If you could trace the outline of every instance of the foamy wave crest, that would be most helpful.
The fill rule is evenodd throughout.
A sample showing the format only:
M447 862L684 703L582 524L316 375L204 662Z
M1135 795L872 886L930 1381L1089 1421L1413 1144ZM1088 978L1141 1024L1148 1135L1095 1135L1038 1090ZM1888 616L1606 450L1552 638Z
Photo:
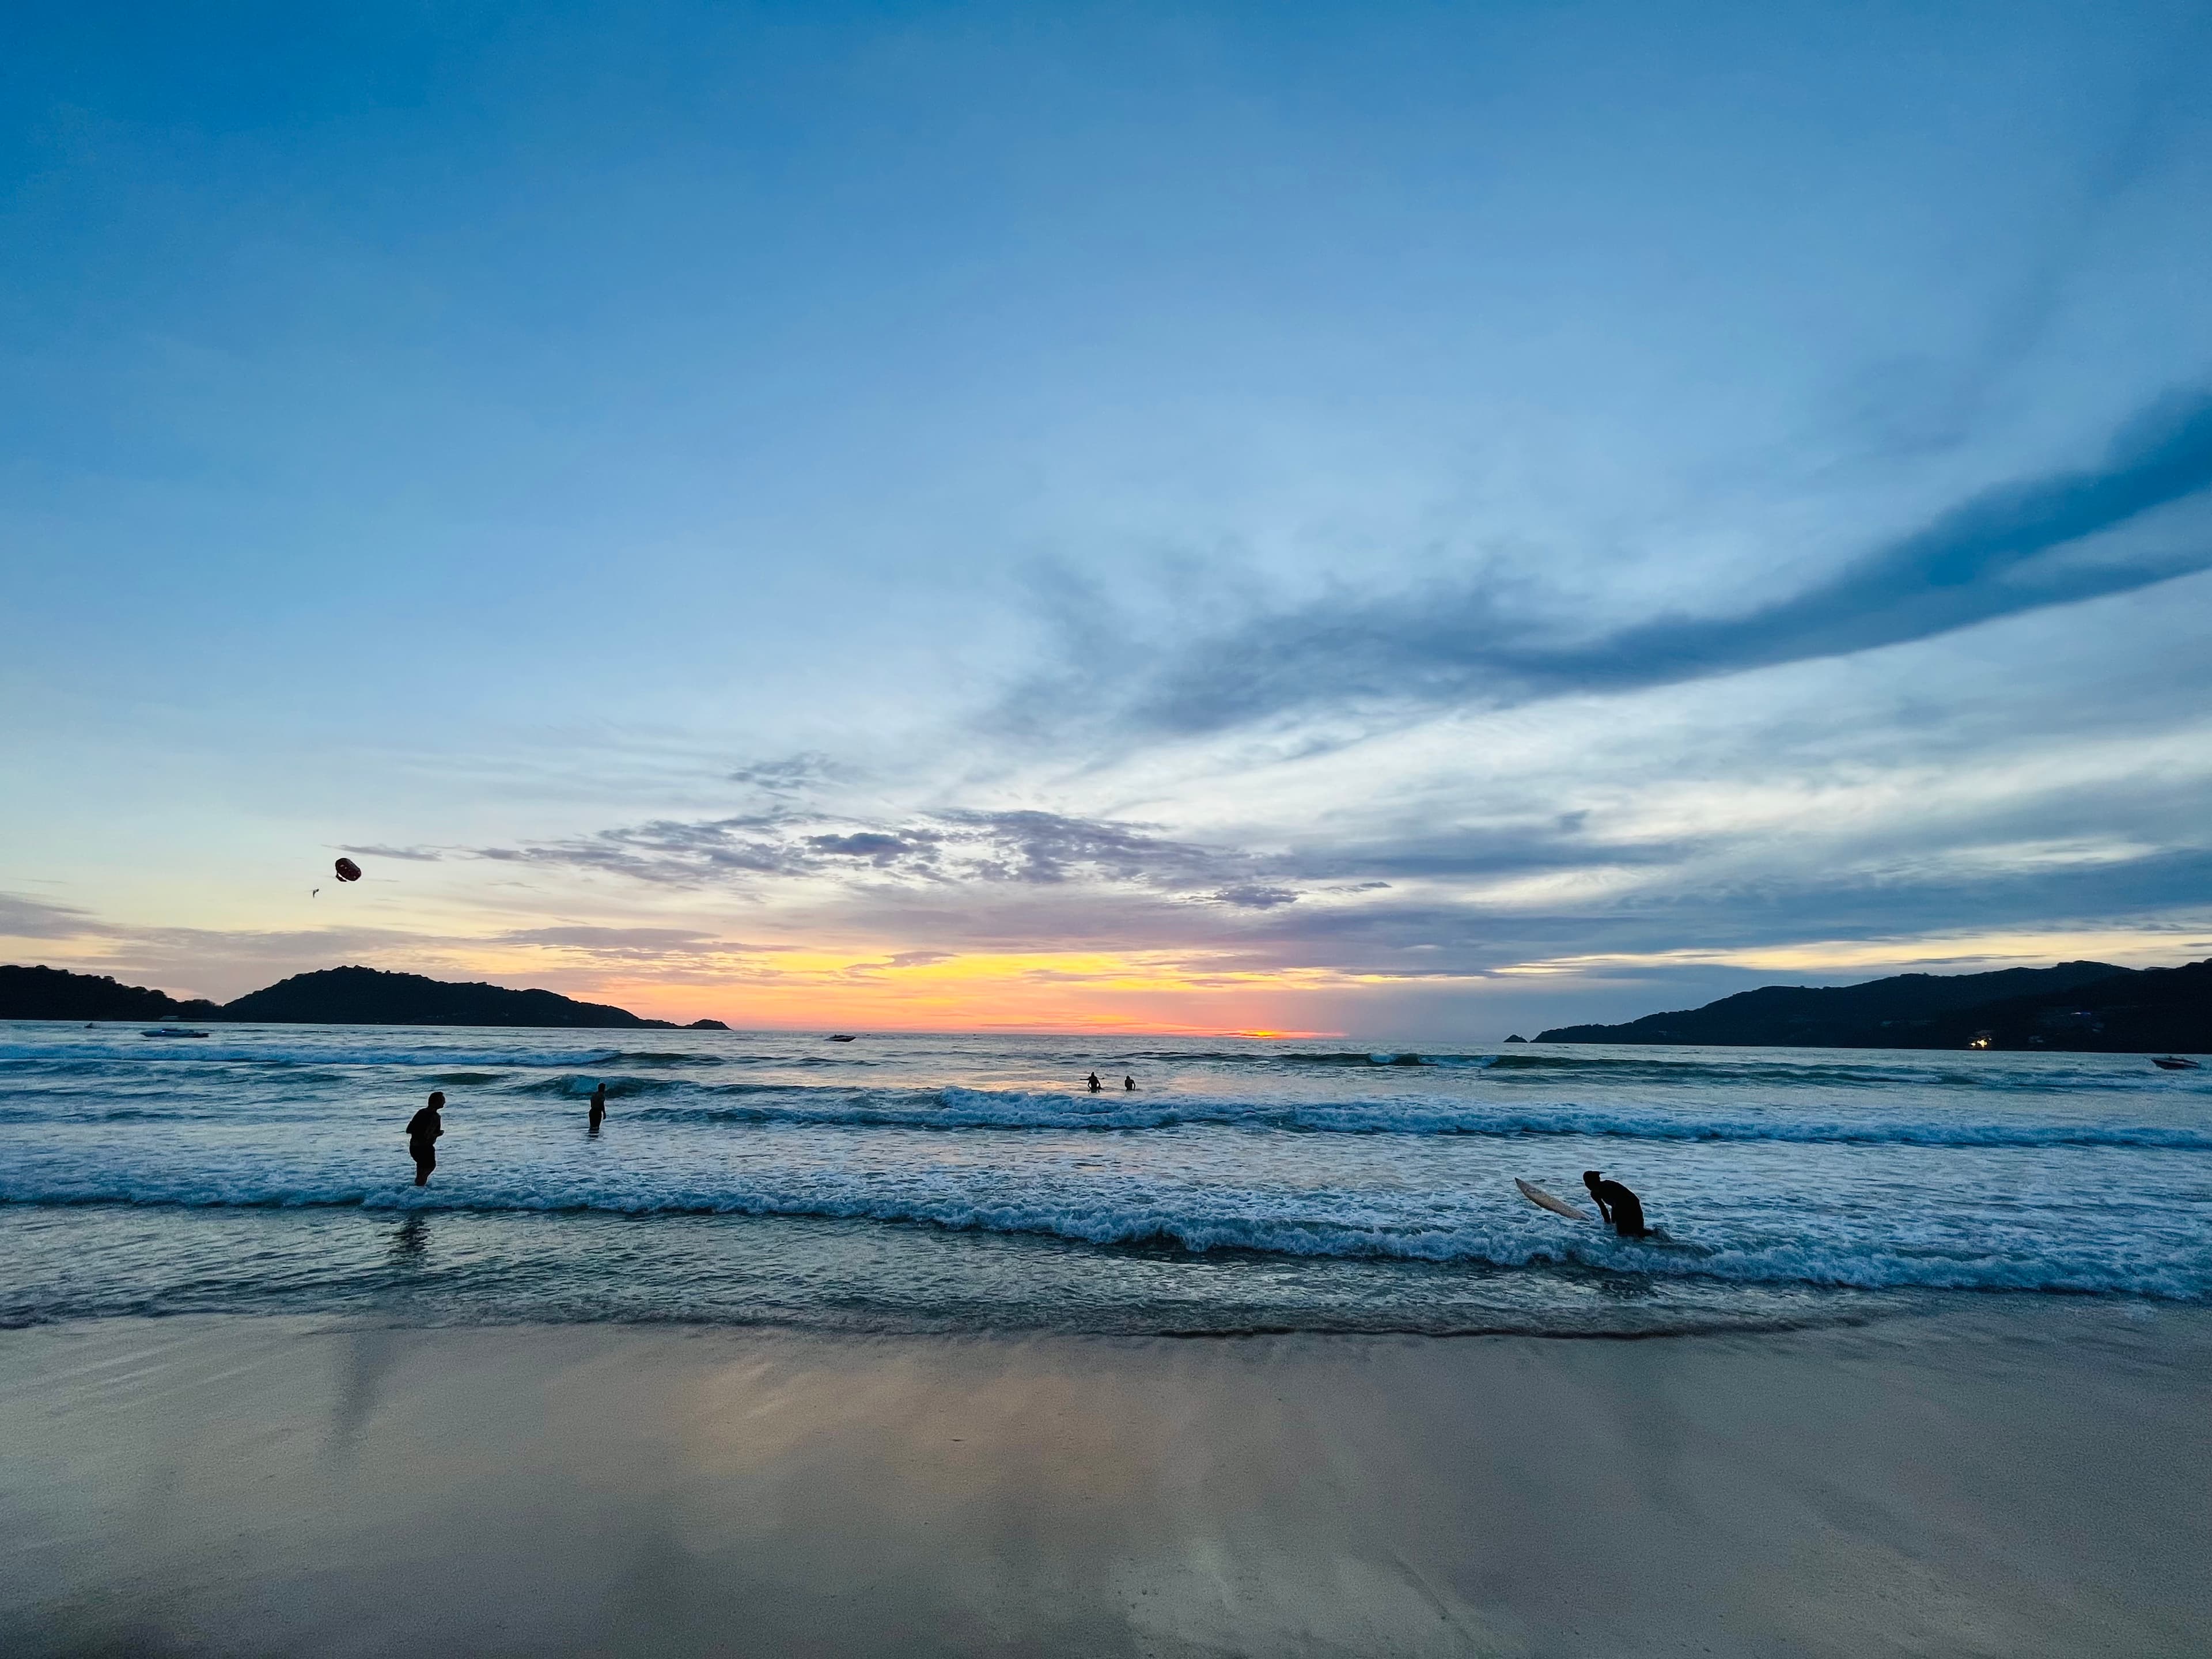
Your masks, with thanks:
M331 1180L302 1170L288 1176L143 1172L131 1180L88 1170L77 1180L0 1176L0 1200L17 1203L280 1207L355 1206L389 1212L596 1212L635 1215L713 1215L851 1219L1053 1237L1082 1244L1309 1257L1370 1257L1484 1268L1574 1267L1648 1276L1869 1290L1923 1288L2130 1295L2188 1302L2212 1301L2212 1249L2147 1250L2137 1237L2069 1237L2045 1230L1984 1224L1970 1214L1900 1230L1870 1224L1863 1233L1823 1232L1790 1237L1741 1219L1718 1218L1682 1239L1635 1243L1520 1208L1509 1196L1440 1214L1434 1205L1400 1208L1381 1194L1325 1208L1310 1195L1182 1189L1012 1193L1001 1184L920 1174L899 1182L825 1172L809 1177L555 1181L445 1170L426 1190L384 1181Z
M1410 1137L1586 1138L1621 1141L1972 1148L2133 1148L2197 1152L2212 1151L2212 1125L2038 1113L1954 1115L1940 1106L1856 1111L1836 1106L1733 1104L1688 1098L1673 1106L1500 1101L1497 1096L1380 1091L1365 1097L1301 1099L1297 1096L968 1088L895 1088L776 1081L711 1082L647 1071L640 1074L569 1054L560 1065L507 1063L503 1071L428 1069L404 1081L296 1065L222 1091L170 1085L163 1068L133 1068L105 1082L24 1077L13 1097L0 1097L0 1124L26 1126L123 1120L117 1114L214 1122L290 1122L326 1109L328 1103L411 1099L431 1085L460 1091L454 1109L467 1117L495 1113L520 1121L583 1102L602 1083L628 1121L698 1127L783 1124L928 1130L1120 1133L1208 1126L1255 1133Z
M963 1089L897 1092L747 1085L700 1091L700 1103L649 1106L629 1115L637 1120L698 1124L792 1123L895 1127L943 1130L981 1129L1120 1132L1201 1125L1308 1133L1559 1137L1579 1136L1648 1140L1985 1147L2101 1146L2212 1151L2212 1127L2095 1122L1968 1122L1901 1118L1742 1116L1561 1108L1518 1110L1454 1103L1374 1102L1333 1103ZM529 1086L558 1093L589 1092L589 1081L577 1077Z
M1511 1050L1474 1061L1501 1084L1583 1078L1612 1085L1645 1084L1668 1088L1697 1085L1736 1091L1803 1089L1893 1090L1899 1086L2016 1094L2051 1091L2138 1092L2170 1088L2170 1080L2148 1066L2117 1072L2112 1063L2128 1055L2037 1055L2033 1069L1996 1065L1960 1066L1951 1052L1937 1050L1796 1051L1747 1048L1726 1050L1556 1052Z

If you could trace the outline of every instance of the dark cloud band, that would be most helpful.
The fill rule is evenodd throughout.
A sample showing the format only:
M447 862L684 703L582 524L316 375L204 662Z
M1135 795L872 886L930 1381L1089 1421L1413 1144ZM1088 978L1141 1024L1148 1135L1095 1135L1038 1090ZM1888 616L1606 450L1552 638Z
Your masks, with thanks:
M1627 690L1905 643L2022 611L2093 599L2212 567L2212 543L2178 555L2119 556L2039 569L2034 562L2212 488L2212 394L2197 392L2162 398L2118 434L2100 465L1989 489L1797 595L1733 617L1670 617L1582 641L1529 641L1528 627L1478 588L1433 590L1379 602L1331 602L1258 618L1182 652L1122 712L1137 731L1196 735L1295 714L1394 703L1504 705L1563 693Z

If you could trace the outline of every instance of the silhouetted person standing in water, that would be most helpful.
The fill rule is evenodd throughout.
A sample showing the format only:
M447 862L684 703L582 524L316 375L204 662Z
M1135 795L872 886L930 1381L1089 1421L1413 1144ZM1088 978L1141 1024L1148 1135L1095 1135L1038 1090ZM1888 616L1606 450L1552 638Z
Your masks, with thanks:
M1103 1086L1097 1075L1094 1071L1089 1074L1087 1080L1089 1092L1098 1092L1102 1091Z
M1602 1179L1599 1170L1584 1171L1583 1179L1605 1219L1613 1225L1619 1237L1640 1238L1650 1236L1651 1230L1646 1226L1639 1200L1632 1191L1616 1181Z
M417 1187L426 1186L436 1163L434 1143L442 1134L441 1109L447 1099L441 1091L430 1094L426 1107L415 1114L407 1125L410 1152L416 1166L415 1183Z
M1125 1075L1123 1086L1126 1091L1134 1091L1137 1086L1134 1083L1133 1075Z
M590 1133L598 1134L606 1114L606 1086L602 1081L596 1087L591 1097L588 1120Z

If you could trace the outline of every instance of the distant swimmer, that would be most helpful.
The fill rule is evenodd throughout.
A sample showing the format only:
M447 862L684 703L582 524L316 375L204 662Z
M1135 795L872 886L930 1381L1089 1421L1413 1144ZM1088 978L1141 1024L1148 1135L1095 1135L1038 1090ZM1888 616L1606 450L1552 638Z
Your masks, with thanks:
M1093 1072L1089 1074L1087 1080L1089 1092L1100 1092L1103 1087L1097 1073Z
M1125 1091L1134 1091L1137 1087L1134 1082L1133 1075L1125 1075L1123 1085Z
M442 1091L434 1091L429 1097L426 1107L413 1115L407 1126L410 1151L416 1167L415 1183L417 1187L426 1186L436 1163L434 1143L442 1134L441 1109L447 1100Z
M592 1133L599 1133L606 1114L606 1086L602 1081L596 1087L590 1099L589 1117L589 1128Z
M1641 1238L1651 1236L1652 1230L1646 1226L1639 1199L1632 1191L1616 1181L1602 1179L1599 1170L1584 1171L1583 1179L1605 1219L1613 1224L1619 1237Z

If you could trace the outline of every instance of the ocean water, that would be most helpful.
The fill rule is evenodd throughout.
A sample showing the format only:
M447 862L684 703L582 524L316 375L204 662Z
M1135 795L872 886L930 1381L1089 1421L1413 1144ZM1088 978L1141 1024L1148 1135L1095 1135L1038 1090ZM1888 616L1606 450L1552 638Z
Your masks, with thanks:
M2212 1073L2162 1073L2141 1057L1537 1045L1378 1053L1332 1042L891 1036L842 1043L794 1034L218 1026L206 1041L145 1038L136 1027L0 1024L0 1324L114 1314L268 1310L450 1322L648 1320L786 1323L859 1330L1017 1329L1220 1334L1259 1330L1525 1331L1624 1335L1850 1320L1971 1292L2212 1302ZM1536 1209L1516 1192L1519 1176L1577 1201L1589 1167L1635 1188L1663 1238L1632 1243ZM437 1174L416 1189L402 1127L433 1088L449 1097ZM605 1083L606 1128L586 1133L586 1097ZM1088 1071L1139 1091L1085 1092Z

